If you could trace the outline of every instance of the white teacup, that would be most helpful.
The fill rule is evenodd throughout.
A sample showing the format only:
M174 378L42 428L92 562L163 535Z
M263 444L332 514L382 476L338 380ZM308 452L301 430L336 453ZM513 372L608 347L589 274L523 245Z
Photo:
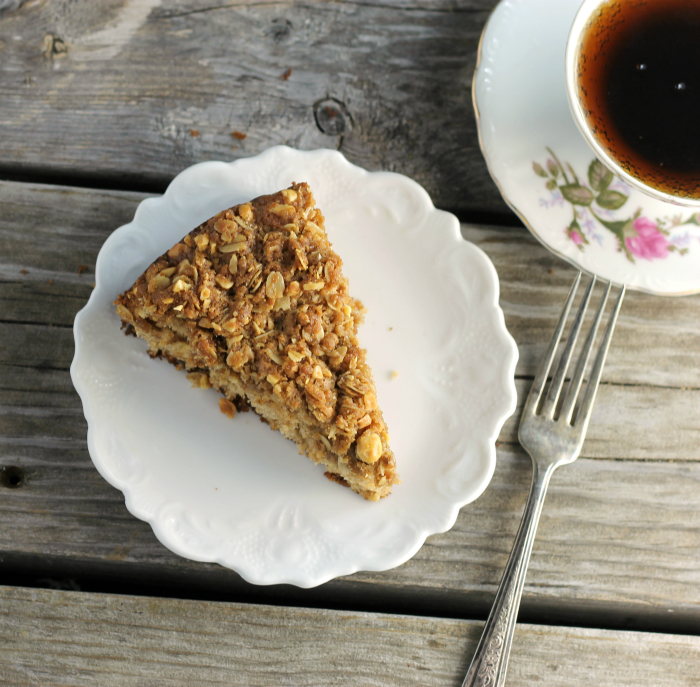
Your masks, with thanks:
M640 6L633 0L584 0L575 18L570 30L565 57L565 74L567 95L571 111L575 122L597 158L611 171L630 186L658 200L688 207L700 207L700 160L698 160L697 183L693 172L692 179L677 183L666 177L661 184L667 186L666 190L654 186L640 178L635 172L635 168L626 161L615 155L603 137L597 134L583 97L582 77L584 61L580 60L585 37L589 30L599 31L595 38L603 48L606 34L600 30L605 14L624 5ZM663 178L665 169L660 165L654 173L659 178ZM687 135L696 135L699 128L694 128ZM663 6L665 0L657 0L656 4ZM611 137L617 134L612 134L606 129L606 136ZM689 194L688 188L694 189ZM684 11L682 7L676 11Z

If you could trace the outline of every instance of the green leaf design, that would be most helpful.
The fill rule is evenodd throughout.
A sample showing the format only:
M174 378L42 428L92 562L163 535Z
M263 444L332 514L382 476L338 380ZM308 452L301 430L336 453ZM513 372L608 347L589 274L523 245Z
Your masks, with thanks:
M599 206L605 209L612 210L616 210L623 206L629 197L622 193L607 189L600 192L600 194L596 197L596 201Z
M598 223L614 235L618 251L623 253L631 263L635 265L635 258L627 244L627 239L638 235L634 222L642 215L641 206L625 219L617 220L603 219L596 212L597 207L611 211L619 210L629 199L629 195L609 188L615 177L599 160L595 159L589 164L587 177L588 185L581 183L574 170L568 162L561 163L551 148L546 147L550 157L544 165L533 162L533 169L536 174L546 180L546 188L551 191L559 189L564 200L571 204L574 217L566 229L568 237L575 243L577 248L582 251L589 242L581 227L578 220L590 214ZM682 248L672 242L671 230L676 227L689 224L700 226L700 211L683 218L683 213L668 217L655 218L656 229L669 238L668 250L684 256L690 250L686 247Z
M611 221L605 220L600 217L591 211L591 212L597 221L616 235L620 241L624 244L624 239L628 236L632 236L636 235L634 228L634 218L626 219L627 220Z
M594 195L591 190L579 184L567 184L560 186L560 189L564 198L573 205L590 206L594 199Z
M588 169L588 178L591 188L598 191L603 191L608 188L613 179L613 175L599 160L594 159L591 163Z

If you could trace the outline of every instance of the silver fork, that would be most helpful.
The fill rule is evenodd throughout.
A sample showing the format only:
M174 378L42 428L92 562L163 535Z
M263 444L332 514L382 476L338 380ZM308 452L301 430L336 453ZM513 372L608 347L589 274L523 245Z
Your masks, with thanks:
M611 287L608 283L593 321L562 403L559 402L566 375L596 279L592 278L571 328L569 336L546 396L543 393L581 276L579 272L573 284L555 331L534 380L523 410L519 431L519 441L530 455L533 463L532 485L519 530L493 605L462 687L500 687L504 685L511 645L527 569L546 492L551 476L557 467L573 462L579 455L583 444L605 360L625 291L623 286L615 304L597 352L582 401L576 406L584 375Z

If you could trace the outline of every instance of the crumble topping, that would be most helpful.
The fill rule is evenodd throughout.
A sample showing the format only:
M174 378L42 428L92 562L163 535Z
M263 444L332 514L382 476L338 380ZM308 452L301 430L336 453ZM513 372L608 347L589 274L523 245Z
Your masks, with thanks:
M278 193L230 208L203 223L155 261L129 290L116 299L117 310L124 323L149 342L151 353L184 365L194 387L215 386L227 396L231 405L244 394L266 421L292 439L315 461L324 463L337 478L372 501L388 494L398 479L384 419L377 403L374 381L355 333L364 316L364 306L350 296L340 257L332 249L324 229L324 219L307 184L298 183Z

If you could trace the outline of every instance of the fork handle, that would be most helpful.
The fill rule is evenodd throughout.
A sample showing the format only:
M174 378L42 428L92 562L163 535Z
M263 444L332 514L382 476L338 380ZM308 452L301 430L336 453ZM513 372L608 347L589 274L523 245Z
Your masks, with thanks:
M554 469L552 464L543 469L533 460L533 477L530 492L519 529L493 605L462 687L500 687L504 685L509 655L528 565L547 488Z

